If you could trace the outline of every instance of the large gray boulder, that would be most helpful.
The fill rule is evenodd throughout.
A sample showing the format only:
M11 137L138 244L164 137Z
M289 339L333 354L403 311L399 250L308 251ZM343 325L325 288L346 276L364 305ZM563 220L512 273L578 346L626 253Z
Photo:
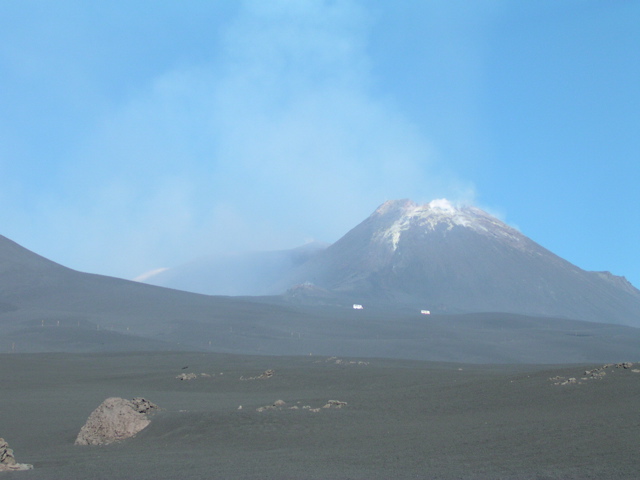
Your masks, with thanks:
M33 466L29 464L21 464L16 462L13 452L13 450L9 448L8 443L2 438L0 438L0 471L9 471L28 470L33 468Z
M76 445L105 445L132 437L145 428L150 424L148 413L158 408L156 405L142 398L135 398L131 401L117 397L109 397L101 405L92 412L87 421L80 431L75 442Z

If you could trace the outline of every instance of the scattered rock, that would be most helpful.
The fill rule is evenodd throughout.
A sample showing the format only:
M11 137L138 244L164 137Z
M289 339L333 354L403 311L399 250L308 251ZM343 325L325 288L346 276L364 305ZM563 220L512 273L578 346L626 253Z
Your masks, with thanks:
M13 452L13 450L9 448L8 443L2 438L0 438L0 471L13 471L28 470L33 469L33 465L27 464L21 464L16 462Z
M549 379L549 380L554 381L554 385L564 385L575 384L579 384L582 382L578 382L576 378L574 378L564 379L566 378L561 376L557 376Z
M266 406L257 408L257 411L260 412L267 410L277 410L275 409L281 410L286 404L287 403L280 399L278 400L277 400L271 405Z
M159 409L156 405L139 396L131 401L116 397L109 397L97 408L92 412L87 421L80 431L75 442L76 445L105 445L131 437L148 426L150 422L147 413Z
M607 373L603 370L614 367L618 369L630 369L635 365L630 362L621 362L623 363L611 364L606 364L601 367L597 368L593 370L589 370L585 371L585 375L589 375L592 377L603 376Z
M348 361L341 359L337 357L330 357L324 361L327 363L333 363L339 365L351 365L364 366L369 365L369 362L363 361L358 361L352 360ZM316 363L320 363L321 361L320 360L315 362Z
M621 362L623 363L611 364L606 364L592 370L584 370L584 376L580 379L584 381L597 379L598 380L602 380L606 375L606 369L613 368L627 370L628 368L632 372L640 373L640 369L631 369L635 365L630 362ZM556 377L549 378L550 381L554 381L556 385L564 385L577 383L580 384L575 378L570 378L566 381L565 377L558 376Z
M347 402L340 401L336 400L328 400L327 404L324 405L323 408L342 408L342 407L347 405Z
M268 369L260 375L258 376L248 377L246 378L242 376L241 375L240 380L259 380L272 378L275 374L275 371L271 369Z
M134 397L131 402L136 411L143 414L147 414L155 410L159 410L159 407L155 404L141 397Z
M181 373L181 374L175 377L175 378L180 380L182 381L195 379L199 377L206 378L210 378L215 376L215 373L214 375L207 373L200 373L199 375L195 373Z
M288 407L286 407L286 403L282 400L278 400L271 405L260 407L255 410L258 412L263 412L269 410L282 410L285 406L288 410L297 410L301 409L316 413L321 411L321 408L312 408L310 405L305 405L301 407L295 405ZM322 407L323 409L336 408L341 408L347 405L347 402L340 401L336 400L330 400Z
M614 366L617 368L630 369L633 365L633 363L629 362L622 362L624 363L619 363Z

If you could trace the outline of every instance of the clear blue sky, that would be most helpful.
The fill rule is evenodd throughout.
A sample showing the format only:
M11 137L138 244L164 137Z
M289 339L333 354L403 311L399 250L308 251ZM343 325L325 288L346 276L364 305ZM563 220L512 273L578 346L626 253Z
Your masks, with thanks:
M289 248L313 239L334 242L387 199L409 198L422 203L441 197L473 203L495 214L543 246L586 270L609 270L640 285L640 2L628 0L393 1L171 1L0 0L0 233L50 259L79 270L130 278L157 267L170 267L201 256L224 251Z

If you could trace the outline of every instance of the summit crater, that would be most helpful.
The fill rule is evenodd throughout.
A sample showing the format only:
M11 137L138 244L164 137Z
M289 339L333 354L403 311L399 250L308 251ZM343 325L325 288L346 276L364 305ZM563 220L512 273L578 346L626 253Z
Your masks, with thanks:
M386 202L377 209L374 215L384 216L390 212L395 212L395 219L388 228L380 230L376 236L381 241L389 241L393 250L397 249L402 233L410 229L421 229L426 232L444 228L447 232L456 227L468 228L482 234L497 236L518 245L524 237L518 231L480 209L472 206L456 206L446 199L436 199L426 204L420 205L410 200L390 201Z

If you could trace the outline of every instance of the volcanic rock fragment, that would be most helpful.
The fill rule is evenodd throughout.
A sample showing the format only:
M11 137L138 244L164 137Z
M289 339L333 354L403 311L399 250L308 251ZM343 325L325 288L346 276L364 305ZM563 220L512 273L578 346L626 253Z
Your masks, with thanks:
M275 371L271 369L268 369L260 375L259 376L247 377L242 376L241 375L240 380L257 380L268 379L272 378L275 374Z
M16 462L13 452L13 450L9 448L8 443L2 438L0 438L0 471L13 471L28 470L33 468L33 465L27 464L21 464Z
M347 402L340 401L336 400L330 400L321 408L342 408L342 407L347 405Z
M143 398L137 397L131 401L116 397L109 397L97 408L92 412L87 421L80 431L75 442L76 445L105 445L132 437L149 425L150 421L147 414L159 407Z

